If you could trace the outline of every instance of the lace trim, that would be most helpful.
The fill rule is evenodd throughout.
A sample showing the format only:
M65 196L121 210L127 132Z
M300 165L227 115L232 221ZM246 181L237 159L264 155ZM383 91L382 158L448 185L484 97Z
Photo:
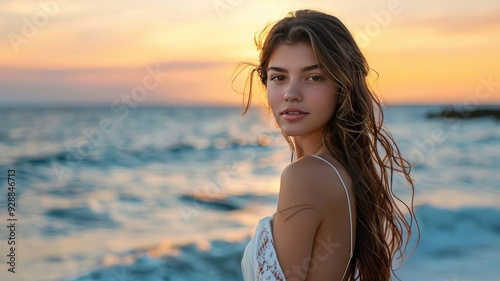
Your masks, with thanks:
M256 280L259 281L286 281L283 273L278 261L271 230L270 219L271 218L267 217L260 222L256 233L255 234L257 239L256 249L252 249L258 251L252 256L255 258L254 265Z

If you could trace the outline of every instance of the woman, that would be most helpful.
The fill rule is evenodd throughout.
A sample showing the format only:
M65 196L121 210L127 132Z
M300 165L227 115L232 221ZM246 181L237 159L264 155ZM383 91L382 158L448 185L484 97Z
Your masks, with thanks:
M413 182L409 175L410 165L403 158L391 135L383 126L383 115L380 104L367 84L368 64L346 27L335 17L321 12L309 10L298 10L263 30L257 43L260 53L260 60L250 74L250 101L252 89L253 75L257 73L263 86L267 91L268 104L280 129L290 146L293 161L282 171L277 210L272 216L261 219L251 240L247 246L241 263L245 281L254 280L340 280L386 281L390 279L393 259L398 251L402 254L406 247L414 217L413 208ZM404 204L410 215L409 223L396 204L392 191L392 172L401 172L405 177L412 191L411 206Z

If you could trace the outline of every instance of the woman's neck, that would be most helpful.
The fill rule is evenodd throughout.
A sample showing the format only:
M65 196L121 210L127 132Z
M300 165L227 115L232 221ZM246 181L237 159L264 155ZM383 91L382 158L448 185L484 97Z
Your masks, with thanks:
M296 159L297 160L307 155L316 154L320 154L324 152L326 150L320 140L313 141L309 139L301 139L293 138L294 140L294 145L295 149Z

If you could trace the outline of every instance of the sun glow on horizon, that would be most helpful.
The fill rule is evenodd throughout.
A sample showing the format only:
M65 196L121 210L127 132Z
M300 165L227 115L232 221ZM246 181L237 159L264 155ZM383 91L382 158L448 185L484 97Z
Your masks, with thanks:
M55 0L44 2L31 1L0 3L0 16L3 22L0 29L5 36L0 41L0 103L30 101L37 103L56 103L62 99L67 101L110 102L120 93L129 91L147 75L146 66L163 66L163 81L144 103L159 104L182 104L241 105L241 95L234 93L231 87L232 76L239 62L246 61L256 62L258 55L253 37L266 25L285 16L288 11L303 8L317 9L339 16L357 39L371 67L380 74L375 86L387 104L430 103L459 103L482 91L480 103L500 103L500 69L496 66L500 60L500 37L494 36L500 29L500 3L490 0L488 5L478 5L471 2L456 3L452 6L428 0L416 3L401 0L373 1L363 7L349 2L311 1L309 8L299 1L276 1L268 2L246 1L234 2L222 1L219 6L199 0L197 6L186 3L165 3L153 0L147 0L144 5L111 1L105 3L77 0L69 2Z

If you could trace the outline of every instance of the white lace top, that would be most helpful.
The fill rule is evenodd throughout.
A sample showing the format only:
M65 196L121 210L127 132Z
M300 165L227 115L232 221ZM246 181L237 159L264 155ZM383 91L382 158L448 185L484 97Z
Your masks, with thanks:
M241 264L244 281L286 281L283 271L279 263L273 240L271 221L275 214L271 216L267 216L259 220L258 224L252 238L245 248ZM353 254L353 241L352 218L351 206L348 194L347 188L336 168L329 162L317 155L312 155L328 164L334 169L342 184L346 193L350 219L350 256L342 280L345 276L351 259Z
M285 278L277 258L272 233L271 221L274 215L270 217L268 216L260 219L253 236L251 240L246 246L241 263L244 281L259 281L263 280L270 281L285 281Z

